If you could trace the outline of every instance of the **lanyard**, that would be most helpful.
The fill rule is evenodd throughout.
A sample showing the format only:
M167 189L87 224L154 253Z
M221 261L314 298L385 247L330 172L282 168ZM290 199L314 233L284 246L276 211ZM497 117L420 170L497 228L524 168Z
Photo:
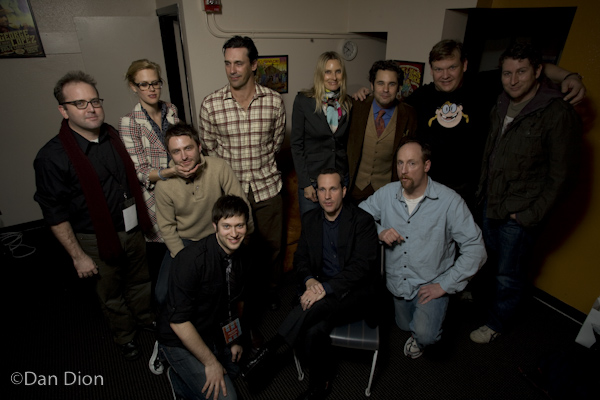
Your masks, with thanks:
M229 318L231 319L232 315L231 308L231 293L230 278L230 274L232 270L232 262L231 258L227 258L228 264L226 270L226 277L228 293L228 308Z

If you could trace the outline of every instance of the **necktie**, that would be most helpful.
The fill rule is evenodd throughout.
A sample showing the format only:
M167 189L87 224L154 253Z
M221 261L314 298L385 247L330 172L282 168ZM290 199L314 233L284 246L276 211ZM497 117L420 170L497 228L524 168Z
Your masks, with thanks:
M385 115L385 110L381 109L378 113L375 121L375 125L377 133L378 138L379 138L385 129L385 124L383 118L384 113Z

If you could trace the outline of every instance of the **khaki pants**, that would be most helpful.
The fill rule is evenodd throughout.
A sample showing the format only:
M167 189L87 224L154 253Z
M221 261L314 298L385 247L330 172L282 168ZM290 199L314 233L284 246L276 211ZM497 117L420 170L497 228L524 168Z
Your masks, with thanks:
M125 254L122 260L111 262L100 260L96 235L76 233L77 239L84 252L92 258L97 265L99 272L96 276L96 290L103 312L109 323L116 344L124 344L133 340L138 326L151 328L154 317L151 311L151 286L146 257L144 237L138 229L130 233L124 232L118 232L119 238Z

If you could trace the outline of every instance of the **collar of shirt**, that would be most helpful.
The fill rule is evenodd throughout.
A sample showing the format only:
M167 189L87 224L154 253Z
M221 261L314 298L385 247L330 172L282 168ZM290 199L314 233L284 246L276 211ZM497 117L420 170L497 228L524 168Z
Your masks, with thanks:
M385 113L382 118L383 118L386 128L393 115L396 107L394 106L384 109ZM383 108L378 105L375 99L374 98L372 105L374 118L376 119L379 112Z
M170 125L166 118L167 113L168 109L165 102L160 101L161 113L161 126L160 128L150 116L145 108L141 107L142 111L149 122L152 126L153 130L158 133L161 133L160 137L164 138L164 134Z
M423 199L428 198L432 199L436 199L440 197L439 196L436 191L432 184L432 179L428 175L427 183L427 187L424 194L423 195ZM406 203L406 199L403 195L404 191L402 185L399 185L399 189L396 195L396 197L399 201L404 202Z
M71 129L71 131L75 137L76 141L86 156L88 155L90 147L94 144L99 144L109 140L109 136L104 124L103 124L98 138L98 142L88 140L81 135L75 131Z
M264 89L261 85L257 84L255 84L255 92L253 98L254 99L265 96L266 94L265 90ZM223 95L223 99L225 100L229 99L233 99L233 95L231 91L231 86L228 84L225 88Z

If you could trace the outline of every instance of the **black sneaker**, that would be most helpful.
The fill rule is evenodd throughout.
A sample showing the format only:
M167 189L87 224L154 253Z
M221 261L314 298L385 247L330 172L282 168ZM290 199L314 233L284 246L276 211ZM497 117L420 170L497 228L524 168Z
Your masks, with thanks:
M133 340L125 344L119 345L121 349L122 354L127 361L133 361L139 358L140 354L138 349L136 345Z
M267 360L271 358L274 352L268 345L267 345L260 349L259 349L254 357L250 359L242 369L241 376L246 379L250 377L263 366L269 362Z

